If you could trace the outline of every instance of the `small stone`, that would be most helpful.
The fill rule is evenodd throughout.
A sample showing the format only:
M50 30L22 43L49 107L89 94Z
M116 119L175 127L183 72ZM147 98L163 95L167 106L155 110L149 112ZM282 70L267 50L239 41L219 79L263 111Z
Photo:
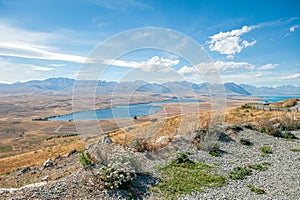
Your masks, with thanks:
M74 149L75 150L71 150L68 155L67 157L69 157L74 154L78 153L78 151Z
M104 136L102 139L102 143L112 144L113 143L109 136Z
M63 156L59 155L53 160L59 160L63 158L61 157Z
M28 172L29 170L30 172L30 168L28 167L23 167L25 168L21 169L20 173L17 175L21 175Z
M48 159L48 160L44 162L43 166L45 167L49 167L53 166L53 161L50 159Z
M48 181L49 177L48 175L44 177L43 177L41 181Z

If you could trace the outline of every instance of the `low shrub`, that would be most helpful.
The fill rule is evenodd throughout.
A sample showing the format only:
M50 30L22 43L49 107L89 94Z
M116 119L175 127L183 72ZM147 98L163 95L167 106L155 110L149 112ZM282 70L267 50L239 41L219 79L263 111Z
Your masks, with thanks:
M181 152L183 153L179 153L176 158L176 160L175 158L172 162L172 164L181 164L185 163L194 164L196 163L189 158L190 153L188 152Z
M220 151L213 150L215 151L211 151L208 153L212 156L217 157L221 157L222 155Z
M289 139L298 139L294 134L289 131L286 131L282 133L282 138Z
M81 165L85 167L85 166L89 166L93 163L92 162L89 157L87 153L86 153L82 150L80 151L79 152L79 161Z
M200 151L200 149L202 150L210 152L211 151L219 151L220 149L219 144L218 146L218 141L220 137L220 132L216 130L211 130L201 129L203 130L198 130L195 137L193 141L193 145L194 143Z
M259 188L252 185L248 185L248 187L250 190L251 191L257 194L265 194L266 192L262 189Z
M243 138L241 138L240 141L241 144L247 146L252 146L253 144L250 140Z
M132 168L129 163L123 163L122 166L118 165L108 165L110 166L100 168L99 172L98 172L100 179L104 184L105 189L110 189L110 190L119 188L122 189L128 189L133 180L135 179L136 175L135 171Z
M130 143L130 147L134 149L138 152L144 152L148 150L148 143L145 139L141 138L136 138Z
M253 108L249 105L245 104L240 107L242 109L249 109Z
M241 179L246 179L247 177L248 176L252 174L252 170L245 167L235 167L230 173L229 171L229 176L230 178L236 180L236 179L243 180Z
M245 123L244 128L252 130L255 130L255 126L254 125L249 123L250 124L246 124Z
M230 129L237 132L244 130L243 129L241 126L237 125L233 125L229 127L226 129Z
M260 164L251 164L250 163L249 168L260 171L266 171L268 168L268 164L264 163Z
M284 116L279 119L271 121L267 120L263 120L259 121L257 127L256 125L255 130L265 133L272 136L277 137L288 139L298 139L294 134L289 131L291 131L300 129L300 124L296 119L295 121L292 117Z
M272 148L269 146L266 145L261 147L261 151L265 154L272 154L273 152Z
M300 149L289 149L293 152L300 152Z

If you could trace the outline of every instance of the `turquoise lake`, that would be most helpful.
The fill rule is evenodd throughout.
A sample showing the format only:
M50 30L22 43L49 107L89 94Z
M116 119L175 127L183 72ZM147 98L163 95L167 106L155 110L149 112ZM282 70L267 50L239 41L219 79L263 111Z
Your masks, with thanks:
M48 120L52 121L56 121L79 120L102 120L109 119L128 118L132 118L135 116L139 117L140 116L145 116L153 114L163 109L160 105L169 103L173 103L178 102L176 103L195 102L201 102L201 100L189 99L184 99L172 98L172 99L164 101L141 104L122 105L109 108L101 109L93 111L87 111L70 114L49 118Z
M259 101L262 101L268 103L272 103L281 101L291 98L299 98L300 100L300 95L285 95L279 96L281 95L273 96L269 96L265 95L267 96L257 96L262 99Z

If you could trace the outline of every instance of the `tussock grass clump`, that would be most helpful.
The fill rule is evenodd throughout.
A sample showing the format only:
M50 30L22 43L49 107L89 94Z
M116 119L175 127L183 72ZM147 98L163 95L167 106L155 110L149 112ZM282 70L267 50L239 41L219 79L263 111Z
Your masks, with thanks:
M267 163L263 163L261 164L251 164L250 163L249 168L252 169L260 171L264 171L268 170L268 166L271 164Z
M212 156L217 157L221 157L222 155L220 151L211 151L208 153Z
M261 151L265 154L272 154L273 152L272 148L270 146L266 145L261 147Z
M79 151L79 161L82 166L87 167L85 166L89 166L93 163L92 162L89 157L87 153L84 152L84 150L80 150L82 151Z
M220 149L220 148L218 144L219 137L220 139L221 132L220 132L216 130L212 130L202 129L203 130L198 130L195 137L193 141L193 144L195 144L199 150L202 150L210 152L211 151L219 151Z
M298 139L294 134L289 131L286 131L282 133L282 138L287 139Z
M240 180L245 179L252 174L252 170L247 168L248 167L236 167L230 172L229 173L229 177L232 179L236 180Z
M156 143L151 140L151 138L136 138L132 140L129 146L138 152L144 152L146 151L151 152L156 151L162 148L163 148L168 145L171 141L171 139L167 137L165 142L160 142Z
M293 152L300 152L300 149L289 149Z
M259 124L255 127L256 128L254 129L258 131L266 134L269 135L276 137L282 137L282 133L281 132L276 125L268 120L261 120L257 123Z
M266 193L265 190L262 189L254 186L252 185L248 185L248 187L250 190L251 191L257 194L265 194Z
M203 188L202 190L201 187L218 187L222 186L226 184L226 177L216 174L212 173L214 168L213 167L200 162L195 162L189 159L187 154L185 153L181 154L173 161L160 169L162 174L166 177L159 185L154 188L154 191L161 193L164 197L164 199L176 199L182 194L187 194L198 191L199 192L203 192Z

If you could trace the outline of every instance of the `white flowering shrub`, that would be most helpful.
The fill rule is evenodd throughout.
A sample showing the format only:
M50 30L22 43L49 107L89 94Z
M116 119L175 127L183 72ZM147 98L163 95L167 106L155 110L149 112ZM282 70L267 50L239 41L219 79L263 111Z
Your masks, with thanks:
M99 172L100 180L104 183L104 187L107 189L115 189L119 188L122 189L126 189L134 179L136 176L136 174L134 170L128 162L127 163L123 163L117 162L118 163L110 164L107 166L100 168Z

